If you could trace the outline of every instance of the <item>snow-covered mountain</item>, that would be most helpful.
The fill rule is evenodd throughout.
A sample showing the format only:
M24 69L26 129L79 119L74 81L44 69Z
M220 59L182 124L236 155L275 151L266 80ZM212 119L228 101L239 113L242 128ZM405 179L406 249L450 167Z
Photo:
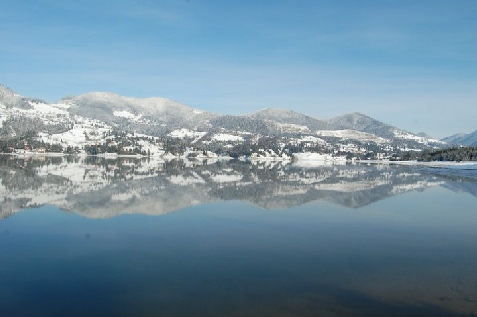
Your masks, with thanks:
M279 124L279 126L283 132L293 132L291 131L300 132L308 131L325 130L329 130L330 128L327 122L323 120L318 119L299 113L290 110L280 109L267 108L254 113L249 115L251 118L263 120L268 121L272 121Z
M0 84L0 107L9 108L11 108L30 109L31 107L29 103L29 99L24 97L23 97L4 85Z
M477 146L477 130L473 132L468 134L464 133L460 133L441 139L445 142L452 145L474 146Z
M333 127L333 130L338 129L350 129L373 134L377 136L390 139L396 137L396 131L403 131L387 124L381 122L363 114L357 112L355 113L347 114L333 118L328 120L328 124Z
M165 98L137 98L125 97L109 92L93 92L73 97L68 97L61 100L60 103L67 105L70 113L93 119L100 120L108 124L117 126L123 129L130 130L135 130L140 133L144 133L152 135L159 135L171 132L176 129L184 128L205 129L209 120L219 115L199 110Z
M155 153L186 153L193 148L197 151L209 151L238 156L255 154L261 157L288 157L292 152L306 150L341 153L387 152L445 146L445 142L414 134L381 122L360 113L347 114L329 119L318 119L289 110L277 109L265 109L249 115L237 116L207 112L164 98L137 98L125 97L109 92L95 92L64 98L58 102L49 104L37 99L23 97L7 87L0 85L0 136L3 140L1 152L22 148L43 148L49 151L100 153L113 152L121 154ZM178 141L166 141L171 138Z

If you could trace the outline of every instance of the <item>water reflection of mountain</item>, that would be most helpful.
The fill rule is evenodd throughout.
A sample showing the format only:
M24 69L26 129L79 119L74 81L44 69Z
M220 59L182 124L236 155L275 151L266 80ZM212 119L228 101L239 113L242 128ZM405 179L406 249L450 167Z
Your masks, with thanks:
M89 217L103 218L135 213L160 215L193 205L226 200L239 200L272 209L292 207L314 201L324 201L352 208L361 207L390 196L413 190L439 185L443 185L452 189L477 194L477 184L446 179L408 166L349 165L341 166L324 166L313 168L300 168L292 164L284 165L280 163L250 163L238 161L201 162L181 161L158 161L123 158L113 160L94 157L54 157L22 159L12 156L0 156L0 199L0 217L4 218L23 208L35 207L47 204L54 205L66 211L73 212Z

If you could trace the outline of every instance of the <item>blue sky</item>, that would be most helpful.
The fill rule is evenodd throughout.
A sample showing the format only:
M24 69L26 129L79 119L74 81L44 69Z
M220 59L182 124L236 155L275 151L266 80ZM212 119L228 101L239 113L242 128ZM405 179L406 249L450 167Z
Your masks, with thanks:
M217 1L186 0L162 1L121 0L112 1L7 0L2 2L0 13L0 82L21 94L52 102L68 95L75 95L93 91L110 91L130 97L167 97L196 108L225 114L245 114L269 107L290 109L320 118L326 118L350 112L361 112L384 122L415 132L423 131L439 138L459 132L471 132L477 129L477 1L472 0L328 1Z

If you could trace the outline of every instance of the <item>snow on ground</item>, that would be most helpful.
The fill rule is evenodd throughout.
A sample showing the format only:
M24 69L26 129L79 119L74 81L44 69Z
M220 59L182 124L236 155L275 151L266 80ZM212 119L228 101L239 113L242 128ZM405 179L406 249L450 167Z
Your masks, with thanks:
M67 109L71 107L71 104L63 103L52 103L54 104L49 104L53 107L61 109Z
M224 142L231 141L240 141L240 142L244 141L244 138L240 136L233 135L224 133L221 133L214 135L211 140Z
M332 161L332 156L328 154L313 153L309 152L305 152L303 153L295 153L294 156L297 160L318 161Z
M40 113L45 114L68 114L68 112L58 107L54 107L54 106L43 103L30 102L30 103L33 107L33 110Z
M393 131L395 137L397 138L404 139L413 140L421 144L423 144L427 145L430 143L435 143L443 145L447 143L436 139L429 138L417 136L412 134L401 131Z
M173 131L168 134L168 136L178 138L186 138L184 137L193 138L198 138L196 139L203 137L208 132L200 132L182 128L183 129L178 129Z
M312 131L306 126L295 124L290 124L278 123L278 126L283 133L308 133Z
M159 156L164 154L165 152L162 148L162 147L154 143L151 143L143 140L139 140L138 143L142 148L142 149L150 154L150 156Z
M214 159L218 158L218 155L216 153L209 151L205 151L205 154L203 150L197 151L196 151L189 149L184 153L183 158L209 159L210 158Z
M358 131L354 130L344 129L346 130L321 130L316 132L317 136L332 137L336 137L342 139L352 139L362 141L370 141L378 143L388 143L389 140L376 136L372 134Z
M325 142L323 139L312 136L303 136L297 141L306 142L310 142L322 144L326 144L326 140Z
M261 149L256 153L252 153L250 157L251 160L266 161L287 161L292 159L291 157L284 153L280 154L278 154L271 149L267 150Z
M81 147L87 143L99 142L103 140L103 133L108 132L112 129L100 121L87 119L83 123L75 124L72 129L62 133L56 134L39 133L39 139L47 143L59 143L65 146L70 146L74 147L76 146Z
M126 111L114 111L113 114L114 116L127 118L128 119L134 120L136 121L140 119L141 117L140 115L136 115L130 112Z
M30 109L8 108L2 105L0 108L2 110L2 114L0 117L0 121L4 121L6 119L10 117L19 115L42 121L46 124L68 123L70 116L68 112L62 108L40 102L34 102L30 101L29 103L32 108Z
M33 109L17 109L19 108L10 109L10 115L14 115L19 114L29 117L42 120L46 123L54 123L63 122L65 116L69 116L69 113L65 110L55 106L43 103L35 102L29 102Z

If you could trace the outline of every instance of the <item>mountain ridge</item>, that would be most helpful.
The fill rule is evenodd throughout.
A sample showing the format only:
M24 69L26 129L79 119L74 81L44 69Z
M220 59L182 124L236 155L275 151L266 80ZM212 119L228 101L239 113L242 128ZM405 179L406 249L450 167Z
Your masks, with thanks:
M248 116L257 119L267 120L271 120L277 122L281 124L291 124L302 125L307 127L311 130L321 130L330 128L328 124L323 120L318 119L310 116L287 109L267 108L250 114L246 116Z
M477 146L477 129L476 131L469 133L458 133L448 137L441 139L445 142L454 145L473 146Z
M68 96L55 103L49 104L37 99L27 98L2 85L0 91L1 117L4 123L0 132L4 137L17 136L28 131L38 134L41 142L60 142L63 148L69 146L83 148L92 142L114 144L104 138L114 130L154 137L170 137L182 139L187 143L178 147L183 151L185 146L221 152L228 148L235 147L241 144L255 144L259 138L275 138L274 155L284 156L284 151L304 151L308 148L321 152L348 152L360 153L364 151L374 153L414 149L418 150L430 147L442 147L444 142L417 135L375 119L359 112L355 112L327 119L320 119L288 109L266 108L250 114L237 116L204 111L167 98L158 97L140 98L122 96L111 92L91 92L75 96ZM123 141L121 146L132 147L131 141L127 145ZM250 153L247 146L239 151ZM31 122L39 119L40 123L33 126ZM265 147L271 146L270 141L265 141ZM27 118L19 120L18 116Z

